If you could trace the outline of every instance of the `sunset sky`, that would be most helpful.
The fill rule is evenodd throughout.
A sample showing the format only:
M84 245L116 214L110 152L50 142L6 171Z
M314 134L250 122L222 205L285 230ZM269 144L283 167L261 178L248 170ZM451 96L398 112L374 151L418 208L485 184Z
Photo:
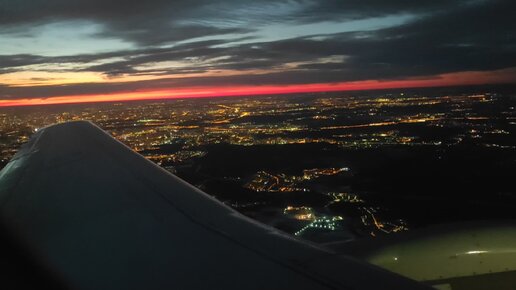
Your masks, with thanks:
M140 1L74 0L0 0L0 106L119 100L243 95L456 85L516 83L516 22L513 15L516 10L516 1L508 0L441 0L425 1L403 0L331 0L249 1L243 0L207 1L185 1L155 0Z

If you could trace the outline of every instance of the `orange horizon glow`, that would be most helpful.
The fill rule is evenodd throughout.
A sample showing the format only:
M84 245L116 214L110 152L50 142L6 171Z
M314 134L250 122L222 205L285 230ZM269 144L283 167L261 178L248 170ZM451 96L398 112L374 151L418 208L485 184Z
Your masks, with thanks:
M285 85L271 85L251 86L247 85L233 86L194 87L188 88L170 89L162 88L151 90L144 90L128 92L120 92L101 94L71 95L40 98L29 98L9 100L0 100L0 107L25 106L82 103L129 101L166 99L193 98L239 96L264 95L321 92L370 90L425 87L439 87L469 85L514 83L516 69L512 69L487 72L464 72L444 74L424 79L416 79L385 81L370 80L350 82Z

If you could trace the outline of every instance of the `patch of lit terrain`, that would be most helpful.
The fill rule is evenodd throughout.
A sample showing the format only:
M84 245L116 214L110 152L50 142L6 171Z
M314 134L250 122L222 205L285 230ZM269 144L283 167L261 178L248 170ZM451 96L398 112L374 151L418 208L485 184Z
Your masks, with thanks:
M381 209L377 207L368 206L365 200L355 194L349 193L328 192L327 195L333 198L326 206L336 203L348 203L354 206L361 213L360 218L361 223L360 227L363 232L367 232L370 236L374 237L380 234L389 234L409 230L407 223L403 219L391 220L383 220L381 217ZM328 213L320 213L310 207L304 206L295 207L289 206L283 210L283 214L287 217L302 221L307 221L308 223L293 234L297 236L305 237L307 234L312 235L318 232L333 232L346 231L348 228L343 216L337 215L328 215Z
M341 202L348 203L365 203L365 201L361 198L358 195L349 193L334 192L330 192L326 194L330 196L334 199L328 204L328 205Z
M383 221L379 218L378 214L379 208L369 207L360 207L360 209L363 213L361 219L363 226L370 229L370 235L375 236L382 233L390 234L391 233L395 233L403 231L408 230L407 224L404 220L400 219L396 221Z
M299 207L289 206L283 210L283 214L298 220L303 220L310 221L315 219L316 218L314 210L310 207L303 206Z
M206 155L207 153L203 151L182 150L172 154L169 154L145 155L150 160L155 162L159 165L163 165L163 161L175 163L181 163L186 161L192 158L200 158Z
M309 191L309 189L301 187L300 183L317 178L321 176L330 176L349 171L349 168L345 167L344 168L306 169L303 171L303 175L299 176L283 174L284 173L277 174L273 174L262 171L258 172L249 183L245 184L244 187L258 192L286 192L305 191Z
M317 218L313 221L298 231L293 234L297 236L302 236L305 232L311 229L330 231L335 231L340 227L338 221L341 221L343 218L339 216L336 216L332 217L325 217Z

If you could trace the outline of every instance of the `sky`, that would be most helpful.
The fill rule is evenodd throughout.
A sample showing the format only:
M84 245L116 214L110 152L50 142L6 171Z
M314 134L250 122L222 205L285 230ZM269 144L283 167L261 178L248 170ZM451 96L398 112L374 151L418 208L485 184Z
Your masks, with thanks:
M223 96L415 87L516 83L516 0L431 0L287 0L279 1L259 0L148 0L144 1L102 0L0 0L0 106L190 97Z

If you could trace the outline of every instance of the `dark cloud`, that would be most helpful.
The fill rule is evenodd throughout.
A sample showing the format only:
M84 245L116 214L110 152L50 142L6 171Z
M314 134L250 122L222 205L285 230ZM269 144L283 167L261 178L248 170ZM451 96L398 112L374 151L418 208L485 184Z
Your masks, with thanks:
M501 69L516 66L516 22L511 19L516 7L516 1L479 1L467 5L460 5L456 8L430 14L399 26L367 32L352 32L325 36L325 40L319 41L312 38L299 38L247 46L240 53L240 59L276 59L278 63L293 61L307 61L334 55L341 55L346 57L344 62L315 63L299 65L298 69L313 71L313 75L319 77L321 73L329 72L339 75L342 80L371 79L386 79L475 70L483 71ZM249 49L252 47L259 47L259 49ZM334 77L330 76L328 81Z
M365 1L361 0L327 0L323 1L314 1L303 11L297 15L296 19L309 22L331 20L363 19L371 17L379 17L391 15L414 14L433 14L438 12L447 11L460 8L480 2L479 0L434 0L430 1L424 0L417 1L409 0L369 0Z
M103 30L96 36L121 39L143 46L162 44L199 37L235 33L242 33L250 30L244 27L238 28L215 27L211 25L194 23L199 20L211 17L208 13L213 13L212 1L177 1L157 0L137 1L115 0L78 0L74 1L64 0L0 0L0 32L9 33L28 33L27 29L42 24L63 21L77 20L90 21L103 25ZM234 1L228 1L227 5ZM218 12L223 14L223 10Z
M87 20L102 24L105 29L98 36L121 39L141 45L154 45L189 39L197 37L246 32L252 30L250 25L284 21L307 22L341 20L415 13L428 13L457 8L479 0L442 0L424 1L402 0L385 1L381 0L358 0L344 1L338 0L312 1L306 0L284 1L262 0L258 1L248 0L228 0L220 1L198 0L149 0L145 1L107 0L0 0L0 31L26 33L28 28L38 24L69 20ZM274 17L276 11L287 5L294 7L293 12L278 17ZM213 23L242 23L236 27L220 27Z
M0 68L3 69L15 68L17 67L29 65L33 64L46 63L48 62L48 58L40 56L27 54L18 54L16 55L0 55Z

